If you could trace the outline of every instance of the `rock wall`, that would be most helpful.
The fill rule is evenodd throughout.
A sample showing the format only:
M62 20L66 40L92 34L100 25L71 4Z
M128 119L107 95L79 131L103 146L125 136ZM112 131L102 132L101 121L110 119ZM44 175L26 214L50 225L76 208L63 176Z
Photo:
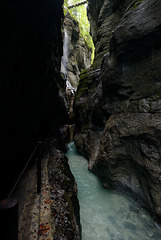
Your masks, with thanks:
M78 150L89 159L89 168L96 173L102 178L104 186L108 188L116 189L131 196L143 206L148 209L157 221L161 221L161 198L160 194L161 190L160 173L161 150L160 143L161 140L160 129L161 118L160 113L161 72L160 68L161 60L161 17L160 13L161 5L161 0L120 1L122 2L105 0L95 6L100 5L96 8L93 8L92 1L89 1L89 14L91 22L91 27L97 25L98 30L96 34L92 30L95 41L96 53L94 64L89 70L82 74L75 100L75 110L77 125L77 132L75 140Z
M41 138L45 138L48 134L55 135L59 135L58 126L64 122L66 115L59 92L58 83L61 84L60 69L60 64L62 53L61 18L63 17L62 10L63 1L34 1L19 0L15 1L1 1L0 6L0 22L1 28L0 51L1 66L0 77L1 81L0 86L0 105L1 113L0 136L1 158L0 184L1 192L0 198L4 198L9 192L21 170L24 166L35 146L37 141Z
M92 50L88 45L85 40L81 35L80 33L79 22L74 19L70 14L71 13L67 13L64 19L63 26L67 33L68 41L69 47L68 45L67 54L67 65L66 63L67 76L68 80L74 89L76 90L78 85L80 72L81 72L85 69L90 67L91 63L91 58Z
M58 239L69 240L67 239L76 240L81 240L81 228L79 210L80 208L77 196L77 188L75 180L73 175L68 164L68 160L61 151L57 149L56 139L52 139L50 150L50 154L48 166L49 181L51 189L50 190L50 196L53 202L51 209L52 215L51 221L54 226L54 233L53 235L54 239Z

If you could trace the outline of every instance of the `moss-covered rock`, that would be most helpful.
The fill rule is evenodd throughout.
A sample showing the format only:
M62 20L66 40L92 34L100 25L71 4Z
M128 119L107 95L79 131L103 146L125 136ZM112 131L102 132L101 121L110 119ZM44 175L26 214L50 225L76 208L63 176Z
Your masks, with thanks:
M83 95L88 93L88 78L87 74L88 70L83 70L85 71L82 71L80 75L79 82L76 94L76 98L78 98L82 96Z

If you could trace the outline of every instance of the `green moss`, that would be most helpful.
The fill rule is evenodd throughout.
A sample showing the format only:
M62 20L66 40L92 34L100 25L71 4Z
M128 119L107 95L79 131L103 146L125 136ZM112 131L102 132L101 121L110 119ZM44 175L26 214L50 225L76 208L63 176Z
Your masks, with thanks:
M86 70L88 69L84 70L81 72L77 91L77 96L80 96L84 94L85 93L87 93L88 89L88 81L87 74L88 70Z
M83 89L86 85L86 71L88 70L83 70L80 75L78 87L77 91L78 90L83 87Z
M80 75L80 77L84 78L83 77L84 75L85 77L88 71L87 69L86 69L82 71Z
M131 7L131 9L136 9L140 3L144 1L145 0L136 0L138 1L134 1Z
M84 4L74 8L70 9L68 9L68 6L70 6L79 2L81 1L79 0L64 0L64 16L66 16L67 12L79 23L80 33L80 37L83 37L88 47L92 52L91 59L91 63L93 62L94 56L94 50L95 50L92 38L90 35L90 25L87 16L87 12L86 7L87 9L87 4Z
M67 203L68 201L68 208L70 215L71 218L73 218L74 214L74 210L72 201L67 192L66 191L64 195L64 199Z

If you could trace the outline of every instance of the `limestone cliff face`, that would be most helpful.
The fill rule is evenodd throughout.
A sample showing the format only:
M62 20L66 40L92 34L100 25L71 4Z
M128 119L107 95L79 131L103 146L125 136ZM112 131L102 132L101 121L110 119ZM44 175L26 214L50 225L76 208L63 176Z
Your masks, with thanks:
M96 172L103 180L104 185L109 188L114 188L131 196L143 206L149 209L153 216L159 221L161 220L161 195L160 197L161 187L160 177L161 169L161 149L160 145L161 139L161 118L160 114L161 106L161 72L160 68L161 60L161 17L160 13L161 5L161 0L125 1L105 1L96 9L92 9L92 2L89 6L89 15L92 22L97 9L97 21L91 24L91 26L97 25L98 32L95 35L96 57L93 65L86 73L82 74L75 100L76 119L78 123L77 133L75 137L76 144L80 152L89 159L89 168Z
M68 12L64 19L63 27L67 34L67 38L68 44L66 51L67 51L67 56L66 62L67 60L66 67L66 72L68 80L74 89L76 90L78 85L80 72L81 72L85 69L89 68L91 64L91 58L92 50L87 44L84 38L81 36L79 26L79 24Z
M0 6L0 19L1 31L0 48L1 66L0 77L1 81L0 86L0 105L1 113L0 136L1 160L0 184L2 197L6 197L14 182L20 169L22 168L33 150L37 141L41 138L46 136L50 133L52 135L58 135L57 128L64 120L65 114L64 109L62 105L57 82L61 82L60 75L60 65L62 53L61 18L63 17L62 10L63 1L34 1L19 0L15 1L1 1ZM5 178L3 177L5 172Z

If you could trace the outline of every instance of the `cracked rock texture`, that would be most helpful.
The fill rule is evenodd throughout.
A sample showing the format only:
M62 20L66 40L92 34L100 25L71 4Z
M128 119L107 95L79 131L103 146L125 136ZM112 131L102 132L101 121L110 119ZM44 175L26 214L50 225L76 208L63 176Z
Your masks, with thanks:
M69 13L67 13L64 19L63 26L67 33L68 44L69 44L67 48L67 60L66 58L67 64L66 68L67 72L67 76L68 80L74 89L76 90L78 85L79 79L79 74L85 69L89 68L91 64L91 58L92 50L88 45L85 40L81 35L79 26L79 22L74 19Z
M161 48L161 17L160 13L161 5L161 0L117 1L113 1L105 0L100 2L96 1L89 1L89 16L96 49L94 62L90 69L80 76L80 82L75 99L75 111L77 126L75 138L76 146L81 153L89 159L89 168L96 173L102 178L104 186L108 188L116 189L131 196L142 206L148 209L157 221L161 222L161 199L160 195L161 189L160 175L161 169L161 134L160 130L161 122ZM95 26L97 31L93 32Z
M50 156L48 164L48 172L50 188L51 208L51 213L52 217L51 220L55 226L53 238L55 240L81 240L81 230L79 210L79 203L77 197L77 188L75 180L73 174L71 173L70 168L68 164L68 160L62 152L56 148L54 141L51 147L50 152Z

